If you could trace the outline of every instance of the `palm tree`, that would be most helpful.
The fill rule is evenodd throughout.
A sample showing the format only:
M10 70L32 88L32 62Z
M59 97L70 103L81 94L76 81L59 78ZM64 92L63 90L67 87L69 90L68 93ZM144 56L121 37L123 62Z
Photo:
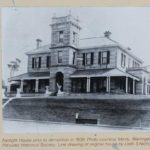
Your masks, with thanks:
M11 61L8 65L8 67L10 70L10 79L14 74L14 72L19 70L20 65L21 61L20 59L16 58L16 60L15 61Z

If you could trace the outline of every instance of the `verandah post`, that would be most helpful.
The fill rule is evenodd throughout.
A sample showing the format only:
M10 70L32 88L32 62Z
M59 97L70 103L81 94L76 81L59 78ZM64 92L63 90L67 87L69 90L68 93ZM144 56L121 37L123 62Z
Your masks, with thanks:
M38 92L39 91L38 86L39 88L39 81L40 80L36 79L35 86L35 92Z
M87 93L91 92L90 91L90 85L91 87L90 83L91 85L90 81L90 77L87 77Z
M125 92L128 93L128 77L126 75L126 87Z

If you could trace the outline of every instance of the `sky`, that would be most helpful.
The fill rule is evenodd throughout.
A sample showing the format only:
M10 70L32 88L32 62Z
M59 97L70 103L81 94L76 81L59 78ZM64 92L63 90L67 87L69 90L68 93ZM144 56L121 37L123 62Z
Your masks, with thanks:
M18 58L21 60L19 71L16 72L15 75L21 74L27 72L27 57L24 53L36 48L36 39L38 38L42 39L42 45L50 44L51 40L51 30L50 26L51 22L51 18L54 16L64 16L70 13L74 16L79 18L82 29L80 33L80 38L95 37L99 37L103 36L103 33L108 30L112 32L111 38L116 41L117 41L122 45L126 47L130 47L132 53L133 53L144 61L144 65L150 65L150 7L116 7L56 7L58 8L52 7L27 7L14 8L10 7L8 8L2 8L2 67L3 79L6 83L10 75L10 71L7 66L10 62Z

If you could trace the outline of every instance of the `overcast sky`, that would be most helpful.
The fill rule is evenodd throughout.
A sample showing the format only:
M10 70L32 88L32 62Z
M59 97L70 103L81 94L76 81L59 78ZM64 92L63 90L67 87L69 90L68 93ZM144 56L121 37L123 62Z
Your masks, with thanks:
M132 53L144 60L144 65L150 65L150 8L146 7L140 8L119 8L109 7L105 8L99 7L92 7L86 8L88 7L58 8L51 7L47 8L41 8L2 8L2 41L3 73L3 78L6 82L9 75L9 70L7 66L8 63L16 58L21 59L21 65L19 71L15 75L27 72L27 57L24 53L33 49L37 46L35 41L38 37L43 40L42 45L50 44L51 38L51 31L50 27L51 21L52 16L60 16L67 15L70 10L72 14L79 17L80 23L82 29L80 33L80 38L92 37L99 36L103 36L104 31L108 30L112 32L111 38L117 41L124 46L132 48Z

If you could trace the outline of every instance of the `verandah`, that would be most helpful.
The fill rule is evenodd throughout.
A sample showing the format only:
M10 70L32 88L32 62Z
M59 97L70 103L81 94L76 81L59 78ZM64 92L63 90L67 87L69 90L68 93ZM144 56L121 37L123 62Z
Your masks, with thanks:
M133 79L129 77L123 76L109 76L107 77L88 77L72 78L72 92L75 93L113 93L120 94L124 93L135 94L136 89L135 88L136 81Z
M20 88L22 93L44 93L46 89L46 86L49 86L49 79L25 79L23 80L16 80L16 83L15 84L11 84L10 87L10 91L7 92L10 93L15 93L17 92L17 88Z

